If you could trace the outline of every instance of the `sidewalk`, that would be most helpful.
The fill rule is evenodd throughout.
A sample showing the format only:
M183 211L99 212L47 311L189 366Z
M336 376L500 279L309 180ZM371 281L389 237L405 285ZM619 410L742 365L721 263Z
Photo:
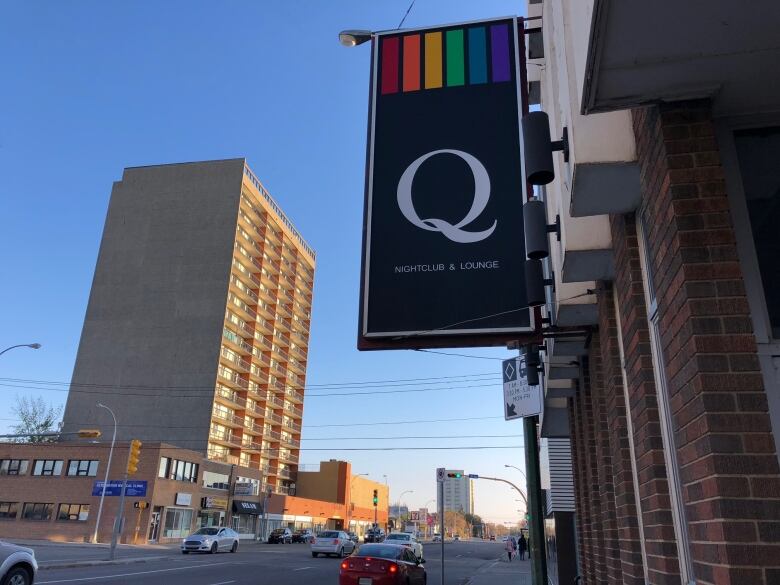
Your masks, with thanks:
M76 543L68 542L56 542L41 540L30 540L15 539L7 541L33 549L40 568L46 569L115 564L122 564L160 560L180 553L178 544L151 545L133 545L121 544L117 546L114 561L108 561L109 549L109 544Z
M506 559L505 555L501 559L491 562L484 566L475 574L470 578L466 585L532 585L531 569L529 560L521 561L516 557L510 563Z

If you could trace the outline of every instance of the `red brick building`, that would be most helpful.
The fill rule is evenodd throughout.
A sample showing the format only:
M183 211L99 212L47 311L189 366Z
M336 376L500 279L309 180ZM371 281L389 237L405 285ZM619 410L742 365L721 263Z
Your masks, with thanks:
M164 444L142 444L139 470L129 480L143 485L142 490L127 494L124 507L125 522L121 543L175 542L198 527L206 525L229 525L239 532L242 538L262 538L274 528L281 526L318 530L322 528L351 528L361 534L374 520L373 489L379 492L378 521L385 526L387 519L387 486L352 474L349 462L322 462L320 470L300 473L305 478L296 495L273 493L268 499L260 470L230 465L208 459L200 453ZM12 444L0 442L0 538L14 539L25 538L83 542L94 538L101 496L111 442L95 443ZM109 485L99 520L98 541L110 542L113 523L119 512L120 488L111 486L124 478L129 443L116 443L109 476Z
M780 56L775 39L780 6L762 1L745 6L715 1L706 4L666 2L546 0L529 2L530 27L542 27L529 44L528 80L531 98L549 115L552 140L568 133L569 159L555 153L555 180L535 191L546 202L548 218L560 217L561 239L552 238L547 270L556 283L544 312L552 323L580 334L545 342L545 412L541 436L571 439L578 571L585 584L780 584L780 343L780 84Z

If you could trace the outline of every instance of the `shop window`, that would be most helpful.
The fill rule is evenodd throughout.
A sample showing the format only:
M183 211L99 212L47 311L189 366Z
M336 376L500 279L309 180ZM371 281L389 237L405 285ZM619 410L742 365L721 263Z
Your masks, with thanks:
M22 518L27 520L46 521L51 520L54 505L51 503L25 503L23 509Z
M16 502L0 502L0 519L14 519L17 517L18 503Z
M734 132L734 138L746 202L752 236L773 338L780 339L780 232L777 228L780 221L780 165L776 164L780 156L780 126L760 129L741 130Z
M59 505L58 520L63 521L77 521L84 522L88 519L90 504L68 504L64 503Z
M168 508L165 513L165 519L163 533L163 538L180 538L189 534L191 530L194 509Z
M85 476L92 477L97 476L98 460L70 460L67 472L67 476Z
M227 490L229 489L229 475L204 470L203 475L203 486L210 489Z
M28 464L28 460L10 459L0 460L0 475L25 475L27 472Z
M63 460L35 460L32 476L58 476L62 474Z

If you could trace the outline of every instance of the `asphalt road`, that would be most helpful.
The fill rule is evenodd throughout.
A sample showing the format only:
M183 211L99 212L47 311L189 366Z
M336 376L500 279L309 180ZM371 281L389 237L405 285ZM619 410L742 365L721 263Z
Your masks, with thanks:
M36 584L128 584L141 583L149 585L232 585L270 583L277 585L325 585L337 583L340 560L335 558L312 558L307 545L260 545L252 544L242 547L237 554L223 553L216 555L172 555L167 559L131 564L43 570L39 572ZM464 542L445 544L445 585L464 585L479 568L497 559L504 551L500 542ZM440 544L430 544L423 547L429 584L438 585L440 581Z

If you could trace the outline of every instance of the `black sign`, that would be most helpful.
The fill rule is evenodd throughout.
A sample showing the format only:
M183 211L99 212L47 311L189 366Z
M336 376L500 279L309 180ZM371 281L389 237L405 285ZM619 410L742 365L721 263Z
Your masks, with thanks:
M521 112L516 19L503 19L445 27L379 34L374 41L362 275L359 348L364 349L404 346L396 342L417 338L416 346L453 345L447 337L466 336L474 346L476 337L523 333L533 328L524 287L524 241L522 213L525 186L521 165L519 120Z
M262 505L257 502L246 501L240 500L233 500L233 511L240 514L262 515Z

